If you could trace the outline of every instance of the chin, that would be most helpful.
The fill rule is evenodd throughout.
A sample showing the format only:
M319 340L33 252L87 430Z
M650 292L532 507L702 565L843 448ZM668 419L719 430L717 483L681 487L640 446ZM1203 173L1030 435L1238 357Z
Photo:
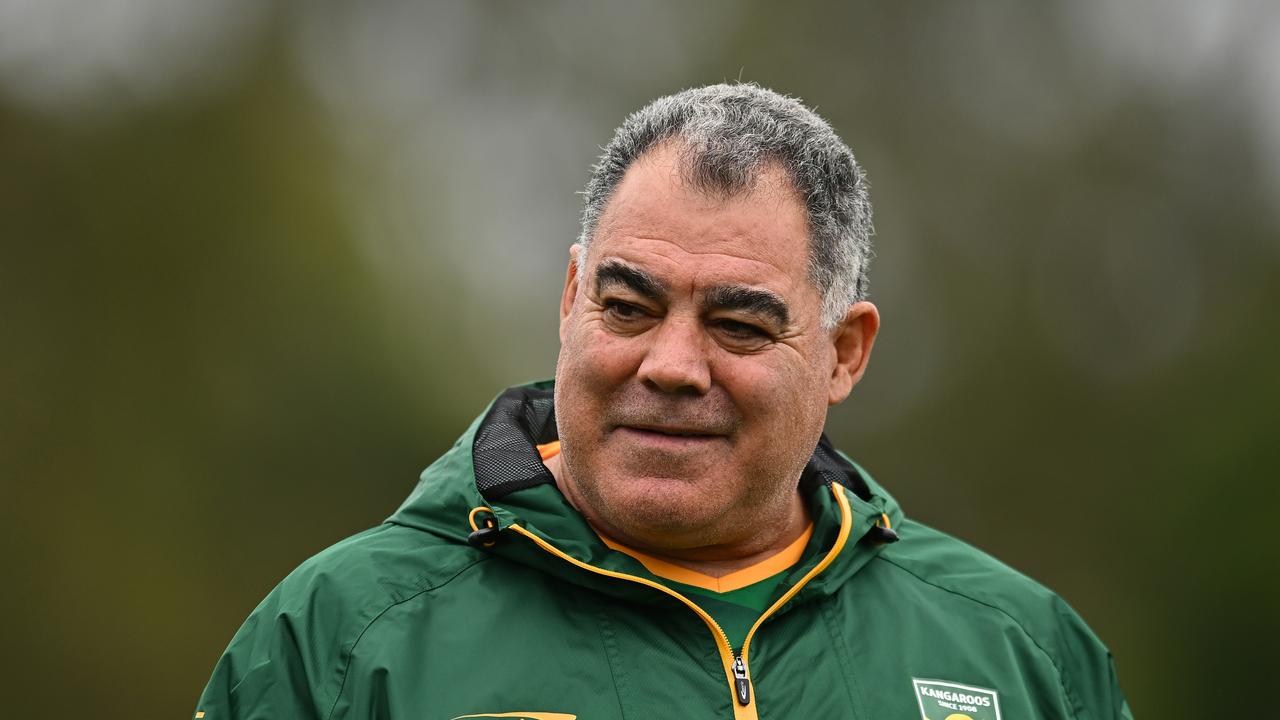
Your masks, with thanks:
M603 521L628 536L650 539L660 535L667 539L704 532L725 515L722 506L726 498L722 495L715 497L707 497L707 486L681 479L661 477L639 477L606 481L590 493L599 501L594 504Z

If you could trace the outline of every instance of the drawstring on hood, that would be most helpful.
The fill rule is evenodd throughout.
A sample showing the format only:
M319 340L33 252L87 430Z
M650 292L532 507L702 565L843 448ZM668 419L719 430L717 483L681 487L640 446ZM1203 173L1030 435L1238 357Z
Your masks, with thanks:
M873 542L880 544L890 544L900 540L898 533L892 528L889 516L885 513L881 513L879 521L869 529L867 534Z
M468 522L472 530L467 537L468 544L478 549L486 549L495 546L501 529L498 524L492 509L486 506L478 506L471 509L468 516ZM483 522L485 527L480 527L477 523L477 515L484 515Z

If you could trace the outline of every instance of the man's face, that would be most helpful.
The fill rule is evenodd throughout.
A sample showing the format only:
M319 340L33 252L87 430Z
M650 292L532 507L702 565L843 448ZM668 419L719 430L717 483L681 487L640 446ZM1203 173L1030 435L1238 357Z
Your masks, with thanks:
M860 372L875 333L874 310L868 303L852 324L863 334L854 340L856 358L850 358L849 320L834 332L820 328L821 297L808 278L809 241L806 208L781 168L766 169L753 190L727 199L706 194L683 183L672 146L653 149L629 169L606 208L580 275L571 258L561 305L561 347L556 376L556 412L571 500L603 531L651 547L692 548L746 541L761 525L782 518L795 502L797 480L821 433L828 405L842 400Z

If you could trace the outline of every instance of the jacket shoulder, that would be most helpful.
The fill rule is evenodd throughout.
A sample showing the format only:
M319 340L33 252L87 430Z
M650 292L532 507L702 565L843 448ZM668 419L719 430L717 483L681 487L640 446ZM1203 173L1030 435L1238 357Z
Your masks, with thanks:
M453 579L488 558L483 553L417 529L386 523L343 540L310 558L282 580L251 613L220 658L198 705L207 717L234 718L280 717L327 718L339 695L352 652L366 630L389 609L423 593L445 586Z
M1078 614L1055 592L986 553L947 534L907 518L899 525L901 541L884 549L877 559L897 567L915 582L941 592L960 597L1007 618L1023 632L1028 640L1046 654L1058 671L1065 695L1077 718L1128 717L1128 711L1115 679L1114 663L1109 651Z
M467 546L443 539L424 531L391 523L385 523L341 541L306 560L283 580L277 588L285 605L301 610L316 610L328 603L334 603L349 610L367 606L375 608L400 602L415 594L441 586L472 565L487 559L486 555Z
M913 520L905 519L898 527L902 540L885 548L880 558L904 570L920 582L950 593L962 596L1008 615L1025 627L1033 626L1046 617L1046 611L1062 601L1051 590L986 553L950 535Z

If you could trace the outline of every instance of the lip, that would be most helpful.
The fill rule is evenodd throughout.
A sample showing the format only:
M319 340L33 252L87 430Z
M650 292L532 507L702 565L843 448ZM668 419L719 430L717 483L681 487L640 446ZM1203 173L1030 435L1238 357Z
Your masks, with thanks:
M695 429L665 426L633 425L623 425L616 429L627 438L647 445L677 449L702 446L725 439L724 435L704 432Z

